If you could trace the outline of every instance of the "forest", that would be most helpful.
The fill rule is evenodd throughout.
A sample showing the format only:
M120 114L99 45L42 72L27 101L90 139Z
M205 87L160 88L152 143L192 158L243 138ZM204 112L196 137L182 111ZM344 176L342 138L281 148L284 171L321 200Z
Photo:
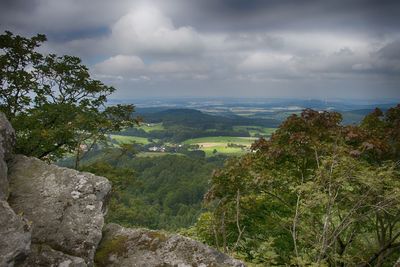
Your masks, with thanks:
M205 196L205 202L209 207L209 211L201 215L197 223L190 231L196 237L225 251L231 251L251 262L265 264L287 265L346 266L392 266L398 257L400 231L399 186L400 126L400 105L390 109L385 113L377 109L363 119L360 125L341 126L341 114L334 112L321 112L305 109L300 116L296 115L290 116L278 129L269 140L261 139L252 144L257 153L250 153L239 158L228 160L224 167L214 173L211 186Z
M391 266L397 260L400 236L400 179L399 167L400 147L400 105L383 112L379 108L365 117L359 125L341 125L341 114L334 112L305 110L299 115L293 115L286 119L269 139L260 138L252 144L252 152L236 157L219 156L194 158L183 155L168 155L157 157L137 157L126 155L116 161L110 156L101 158L107 162L88 165L85 170L105 175L111 179L115 185L108 220L128 225L175 231L206 243L256 266L274 265L317 266Z
M246 262L250 266L392 266L400 256L400 104L385 110L377 108L364 117L359 124L344 124L341 113L334 111L305 109L301 112L287 116L280 121L239 117L218 117L191 110L162 111L150 114L135 114L133 104L107 105L107 98L116 90L91 77L89 70L78 57L41 54L36 50L47 38L43 35L27 38L7 32L0 36L0 111L6 114L15 129L17 138L16 152L101 175L111 180L114 185L106 221L131 226L173 231L201 241ZM145 147L137 142L117 142L114 136L143 137L152 147ZM174 150L154 153L147 151L158 143L158 147L167 146ZM216 149L212 146L218 141L225 144ZM234 153L225 153L222 149L234 149ZM146 123L155 130L142 128ZM212 152L205 149L206 145L213 148Z

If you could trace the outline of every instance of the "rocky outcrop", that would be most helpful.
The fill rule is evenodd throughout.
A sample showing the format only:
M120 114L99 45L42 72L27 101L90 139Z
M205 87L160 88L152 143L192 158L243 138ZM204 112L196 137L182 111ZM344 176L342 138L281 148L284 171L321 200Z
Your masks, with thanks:
M30 249L31 237L29 222L24 219L20 216L16 214L6 201L9 194L9 183L7 173L8 172L7 161L12 157L12 150L15 140L15 134L13 129L8 121L2 113L0 113L0 266L13 266L18 263L23 261L28 254Z
M161 232L142 229L131 229L122 227L116 224L108 224L103 231L103 238L100 244L95 258L96 266L100 266L151 267L162 267L170 266L189 267L193 266L202 267L206 267L245 266L241 262L232 259L226 255L219 252L203 244L188 238L178 235L172 235Z
M23 219L14 212L10 207L6 201L0 201L0 266L13 266L18 263L24 260L29 253L30 249L31 237L30 228L28 222Z
M45 244L53 249L68 255L83 258L88 265L92 264L97 246L102 236L104 200L111 189L110 183L106 178L87 173L82 173L77 171L48 164L40 160L19 155L15 157L10 164L9 175L11 194L9 200L10 206L18 213L22 213L32 224L32 244Z
M33 244L31 247L29 257L20 264L18 264L18 267L46 266L69 267L86 267L87 265L84 260L84 259L67 255L59 251L57 251L46 245L41 245Z
M12 149L15 142L15 134L13 129L11 125L8 121L3 113L0 113L0 200L6 200L8 196L8 185L7 170L7 166L6 161L10 159L12 154Z
M96 266L172 266L185 267L194 266L198 267L219 266L244 266L243 264L196 241L177 235L171 235L160 232L141 229L127 229L112 223L105 228L103 239L102 234L104 221L105 201L111 189L111 184L106 178L48 164L38 159L12 154L12 147L15 141L15 133L4 115L0 113L0 267L14 267L48 266L55 267L78 267L93 266L96 252Z

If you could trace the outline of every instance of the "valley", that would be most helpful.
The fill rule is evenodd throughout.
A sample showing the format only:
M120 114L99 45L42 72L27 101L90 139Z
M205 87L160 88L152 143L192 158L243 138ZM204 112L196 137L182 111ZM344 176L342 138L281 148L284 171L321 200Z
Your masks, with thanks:
M157 107L148 102L138 104L134 115L142 119L139 125L109 134L105 143L98 144L96 148L90 151L82 158L81 169L108 177L115 184L108 221L119 223L126 226L137 226L174 231L192 226L198 219L199 215L208 209L202 205L204 195L209 189L210 178L215 170L223 167L231 159L251 153L251 145L260 138L269 139L285 118L293 114L298 114L304 109L309 107L321 110L341 109L344 123L358 123L364 115L373 110L373 106L337 103L335 107L327 107L324 102L313 101L305 103L293 102L281 102L273 104L252 103L256 106L252 108L247 101L231 103L217 103L210 101L199 102L166 101L157 103ZM58 165L74 167L74 157L67 157L60 161ZM381 108L386 108L384 103Z

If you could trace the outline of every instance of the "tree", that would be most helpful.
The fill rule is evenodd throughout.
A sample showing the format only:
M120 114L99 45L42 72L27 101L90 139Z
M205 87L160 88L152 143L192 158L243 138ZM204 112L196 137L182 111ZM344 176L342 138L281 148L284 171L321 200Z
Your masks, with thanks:
M19 111L30 104L32 99L31 93L37 91L37 84L33 73L26 70L37 65L43 58L41 54L35 51L35 48L39 47L41 43L47 40L45 36L39 34L29 39L19 36L14 36L11 32L7 31L2 35L0 35L0 48L3 52L0 56L0 85L1 89L0 94L0 110L10 119L14 118Z
M43 34L30 38L15 36L10 32L0 35L0 48L4 52L0 56L0 110L5 113L15 128L17 137L16 152L49 160L54 160L61 157L67 152L74 152L76 156L76 167L78 167L81 157L97 143L105 140L105 136L108 132L121 130L123 128L133 126L135 119L131 116L134 109L133 105L106 106L107 98L116 89L91 78L87 67L82 64L79 58L67 55L59 57L53 54L45 55L38 53L35 49L47 39Z
M272 136L270 140L260 139L251 148L256 152L228 161L224 168L215 172L212 179L212 185L205 198L213 214L200 217L197 234L201 239L235 253L254 263L274 263L283 265L352 266L382 266L386 263L395 262L398 257L396 253L400 246L400 178L398 146L399 137L400 105L385 112L376 111L366 117L360 126L345 127L340 124L341 118L340 114L333 112L319 112L306 109L300 116L294 115L288 118ZM207 222L210 229L215 229L215 233L204 231L204 226ZM270 255L264 258L259 255Z

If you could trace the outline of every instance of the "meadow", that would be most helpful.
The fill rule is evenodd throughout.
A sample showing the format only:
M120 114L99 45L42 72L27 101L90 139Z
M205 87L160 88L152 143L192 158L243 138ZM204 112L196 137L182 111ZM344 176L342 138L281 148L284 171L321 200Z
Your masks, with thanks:
M183 144L194 145L199 145L198 150L203 150L206 154L206 156L211 156L215 154L238 155L243 154L249 151L251 144L258 138L252 137L241 137L219 136L214 137L204 137L185 140Z
M108 136L119 144L130 144L134 143L141 144L145 145L150 143L151 142L147 139L149 138L133 136L117 135L113 134L113 135Z

